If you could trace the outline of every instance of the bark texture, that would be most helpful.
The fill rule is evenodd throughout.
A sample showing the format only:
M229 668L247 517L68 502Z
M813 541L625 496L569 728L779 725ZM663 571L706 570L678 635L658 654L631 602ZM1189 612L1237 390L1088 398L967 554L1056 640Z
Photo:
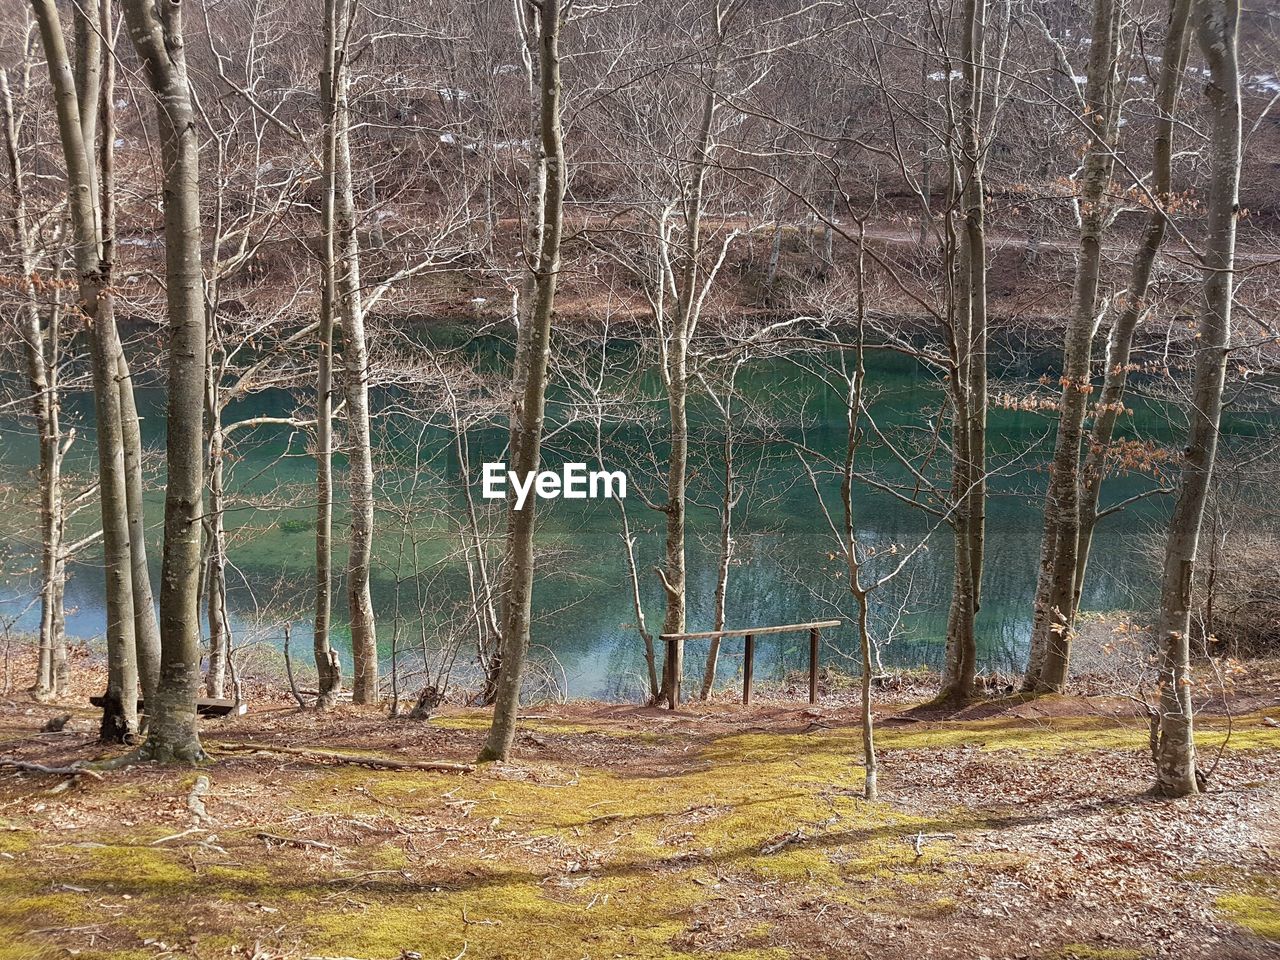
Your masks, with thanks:
M39 521L42 544L40 563L40 619L37 675L32 690L37 700L57 699L66 690L66 638L61 632L61 581L65 574L61 554L65 518L61 474L63 448L60 415L59 357L60 351L58 325L60 308L55 287L52 305L42 310L36 286L38 256L26 199L26 177L19 146L18 124L7 71L0 67L0 94L5 152L8 163L10 211L14 246L18 259L19 327L21 334L39 450L37 476L40 494ZM22 68L24 80L29 75L30 59L25 57Z
M96 112L96 87L92 97L77 88L76 78L97 84L97 45L87 40L78 47L77 56L86 63L74 70L53 0L31 0L49 68L68 183L72 249L78 283L78 309L90 332L90 352L95 404L104 561L108 652L108 681L100 737L107 742L125 742L137 735L137 668L132 567L118 359L121 351L115 323L110 261L103 250L93 135L97 124L84 118L84 112ZM75 16L85 18L97 9L95 3L82 8Z
M200 623L199 610L203 497L203 418L206 382L207 339L202 266L199 173L199 137L187 74L180 3L156 4L143 0L123 0L125 20L156 105L163 185L166 288L169 318L168 403L166 430L167 476L160 599L161 658L156 697L149 705L148 735L140 756L161 761L195 761L203 756L196 728L196 701L200 678Z
M350 144L351 114L348 95L349 76L345 39L335 37L334 110L335 161L333 186L335 262L334 288L342 333L343 380L348 430L346 439L348 504L351 517L346 574L348 607L352 650L352 687L354 703L370 704L378 701L379 670L375 623L370 586L374 514L373 471L369 402L369 370L360 275L360 251L356 228L356 210ZM355 15L347 0L337 0L336 22L342 26L344 38L349 32L349 19Z
M987 379L987 316L985 214L982 125L986 19L986 0L966 0L963 8L960 51L962 91L957 127L958 141L952 161L962 220L959 231L951 345L952 365L949 388L953 414L952 521L954 541L954 578L948 625L940 702L961 703L973 697L977 652L976 619L980 606L985 551Z
M316 555L315 608L313 620L313 652L318 678L317 709L325 709L335 704L340 687L339 660L331 645L333 481L332 468L333 376L335 299L334 182L337 159L337 135L335 119L335 80L338 58L346 53L338 49L338 0L325 0L324 9L326 42L319 91L324 120L324 141L322 165L321 238L320 262L321 274L320 311L317 336L318 342L315 447L316 471Z
M1155 792L1168 797L1197 793L1190 668L1191 591L1200 533L1215 461L1230 340L1241 138L1239 67L1237 53L1239 0L1200 0L1196 7L1197 37L1209 70L1205 93L1208 102L1210 163L1203 262L1203 299L1196 338L1190 425L1176 500L1170 524L1163 566L1158 627L1160 693Z
M1062 691L1066 682L1073 628L1080 528L1081 450L1089 401L1093 391L1092 370L1093 344L1100 320L1099 291L1102 278L1102 239L1111 215L1110 188L1119 115L1116 93L1116 59L1120 21L1116 0L1096 0L1081 119L1088 125L1088 139L1078 187L1079 235L1071 313L1065 335L1057 433L1044 510L1044 523L1033 618L1030 666L1023 686L1037 692Z
M526 355L516 363L517 380L513 383L510 434L511 468L523 477L539 470L555 294L561 263L563 204L566 176L561 121L561 90L559 42L561 12L559 0L544 0L538 10L538 91L539 139L545 176L538 219L538 251L533 273L533 298L522 325L527 331L522 344ZM502 603L503 631L501 656L492 723L480 760L507 760L516 734L521 682L528 649L534 569L534 538L537 497L530 497L520 511L510 497Z
M1099 520L1100 491L1109 465L1111 447L1122 412L1136 330L1150 311L1149 293L1155 264L1167 231L1167 206L1171 195L1174 118L1189 45L1189 22L1192 0L1171 0L1163 55L1155 99L1157 119L1153 145L1149 214L1141 243L1134 255L1128 284L1108 337L1103 384L1097 404L1082 468L1079 541L1072 607L1072 618L1078 612L1093 536Z

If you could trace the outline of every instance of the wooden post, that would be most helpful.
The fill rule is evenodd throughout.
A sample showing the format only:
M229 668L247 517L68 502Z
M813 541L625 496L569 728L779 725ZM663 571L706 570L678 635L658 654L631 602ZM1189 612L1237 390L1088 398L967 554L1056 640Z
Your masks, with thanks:
M674 710L678 701L678 694L676 690L675 667L675 659L676 639L667 637L666 641L665 656L663 668L666 697L668 708Z
M674 680L673 684L674 698L674 708L678 708L682 700L682 689L683 655L684 637L680 636L675 643L675 657L673 668Z
M754 649L755 643L753 634L745 634L745 641L743 675L743 696L742 701L745 706L750 704L754 659Z
M819 654L819 629L815 627L810 629L810 658L809 681L809 702L814 705L817 701L817 689Z

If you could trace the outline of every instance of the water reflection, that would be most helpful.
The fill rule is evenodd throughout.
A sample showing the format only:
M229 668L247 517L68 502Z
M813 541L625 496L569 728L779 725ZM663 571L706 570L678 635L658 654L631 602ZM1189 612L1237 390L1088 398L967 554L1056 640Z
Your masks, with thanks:
M541 506L541 544L556 553L541 569L533 643L553 654L572 696L634 697L645 687L642 645L635 627L615 505L591 501L545 501ZM302 646L310 645L306 612L310 604L313 531L310 498L312 461L305 455L304 437L264 428L237 447L226 478L232 509L227 524L235 569L229 587L232 618L237 634L275 640L282 617L294 621L294 638ZM763 461L759 489L738 537L728 594L729 627L770 624L849 615L852 610L830 557L830 531L817 511L811 487L797 481L797 463L785 455ZM1043 415L996 410L991 415L992 457L1018 460L1007 476L993 481L988 528L988 563L979 622L982 668L1008 670L1018 668L1029 634L1030 601L1040 534L1039 492L1043 478L1038 470L1051 424ZM413 517L421 577L430 578L431 605L424 611L409 590L393 511L379 512L374 596L385 650L394 624L406 643L419 637L424 615L429 636L456 615L456 601L465 596L467 576L456 556L456 531L438 513L423 511ZM883 641L881 655L886 666L938 665L951 586L950 531L940 529L906 574L876 597L875 633ZM1098 610L1133 607L1151 598L1150 571L1141 556L1149 533L1166 507L1156 497L1106 521L1099 532L1084 594L1084 608ZM407 465L383 471L383 490L408 489L407 480L461 503L461 483L478 482L478 466L486 458L500 459L504 440L501 429L477 430L471 439L477 477L464 478L448 433L440 429L417 434L427 440ZM872 357L871 372L879 393L874 413L886 431L917 424L937 402L935 381L900 358ZM715 579L714 517L706 508L689 512L689 630L710 629ZM865 542L885 545L914 543L928 532L930 519L894 498L866 487L856 491ZM79 637L99 636L104 629L100 571L91 557L82 558L67 589L69 634ZM651 568L661 562L662 533L657 514L632 499L643 595L651 627L661 623L661 591ZM844 406L833 396L814 395L806 405L805 441L836 451L844 442ZM781 417L794 384L794 367L762 360L750 368L743 387L756 399L775 404ZM767 677L808 663L804 636L760 643L757 676ZM856 673L850 629L830 630L825 635L824 660ZM163 398L151 390L140 396L148 446L162 448ZM7 476L29 470L35 459L35 445L22 437L6 444L0 458ZM287 395L259 394L234 409L227 418L293 411ZM1138 475L1112 481L1104 498L1110 503L1150 485ZM639 462L610 462L629 470L633 488L649 483L656 499L662 496L655 477ZM647 445L646 427L614 437L619 459ZM68 398L68 418L78 423L81 436L92 432L87 398ZM734 683L740 662L740 642L728 642L722 659L722 682ZM1129 426L1157 439L1168 428L1164 417L1148 416ZM690 647L688 683L699 682L703 647ZM558 438L550 447L548 461L573 451L572 433ZM158 536L161 500L157 493L147 499L153 534ZM93 455L83 438L72 451L83 469ZM283 510L251 506L272 497L291 501ZM380 421L383 435L396 435L394 414ZM342 617L343 590L335 590L336 616ZM36 614L28 611L20 626L31 628ZM13 517L3 521L13 533L21 522ZM715 432L705 418L695 429ZM10 584L11 596L23 593L21 584Z

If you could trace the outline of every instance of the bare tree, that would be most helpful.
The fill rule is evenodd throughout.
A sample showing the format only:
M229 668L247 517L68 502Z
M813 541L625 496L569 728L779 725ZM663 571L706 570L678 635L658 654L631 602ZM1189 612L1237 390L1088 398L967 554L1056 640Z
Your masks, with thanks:
M54 91L60 137L67 174L73 257L80 294L77 309L90 327L99 467L99 487L105 560L108 655L108 683L101 732L101 739L123 743L138 733L136 629L121 396L121 349L115 322L110 238L104 237L95 145L97 103L98 47L84 42L77 47L78 69L74 67L66 47L61 21L52 0L32 0ZM76 16L89 18L90 9L78 9ZM85 30L85 35L96 37L96 30Z
M1239 6L1237 0L1203 0L1196 8L1198 42L1209 69L1205 92L1209 114L1209 183L1206 207L1206 237L1202 254L1203 300L1197 331L1188 438L1164 555L1157 634L1160 701L1155 792L1167 797L1198 793L1190 673L1190 624L1193 582L1199 538L1215 462L1223 404L1223 394L1231 337L1231 321L1240 167L1241 127L1240 73L1238 55Z
M1044 527L1034 609L1030 663L1025 684L1036 691L1062 691L1069 663L1080 529L1080 459L1086 414L1092 390L1092 355L1094 338L1103 314L1100 305L1104 231L1111 218L1111 183L1120 117L1120 93L1117 74L1121 8L1114 0L1095 0L1093 22L1081 116L1088 137L1078 183L1077 215L1079 228L1076 274L1070 317L1065 335L1058 429L1044 511Z
M1189 47L1191 0L1171 0L1168 23L1155 96L1156 117L1150 184L1145 200L1149 209L1143 239L1132 260L1130 278L1108 337L1103 380L1081 473L1080 527L1074 595L1071 600L1072 616L1077 612L1093 539L1100 518L1100 492L1107 472L1114 463L1113 440L1123 409L1136 331L1154 309L1150 294L1155 263L1165 237L1174 199L1172 183L1175 114Z
M8 171L13 241L18 278L20 337L24 352L39 446L40 534L41 538L39 655L34 693L38 700L56 699L65 692L67 681L67 656L62 593L66 574L63 542L65 532L62 463L73 434L64 435L61 422L62 308L61 287L55 282L46 293L47 305L35 286L44 258L38 248L37 233L43 224L28 203L29 180L20 150L20 131L27 118L25 96L31 87L32 31L29 21L20 71L21 107L15 107L8 71L0 67L0 109Z
M200 676L200 626L199 609L203 481L203 418L206 383L207 343L200 211L199 132L187 73L181 5L155 6L144 0L124 0L123 6L128 29L155 100L164 196L165 277L169 316L168 401L166 432L167 475L160 601L161 651L160 674L154 702L148 704L148 737L137 755L148 760L194 762L203 756L196 728L196 699Z
M324 7L324 56L319 85L323 122L320 278L315 442L316 474L316 601L313 622L313 651L318 677L317 709L334 705L340 688L340 662L331 645L332 590L333 462L333 374L336 301L336 262L335 191L339 144L336 92L340 57L345 55L345 44L339 49L340 26L338 0L326 0Z
M510 468L521 476L533 476L539 468L544 424L548 362L556 289L560 271L566 173L561 121L560 37L562 9L560 0L543 0L533 9L537 27L538 79L537 113L540 134L539 185L533 233L538 249L532 269L532 297L522 324L512 388L510 430ZM503 630L499 671L492 724L480 757L484 760L507 760L515 737L520 696L520 686L528 650L534 568L534 541L536 498L530 498L521 510L510 497L502 595Z
M373 472L369 415L369 363L365 335L365 310L361 280L360 248L356 230L356 205L352 171L349 43L358 6L348 0L330 0L335 9L331 17L326 9L326 22L335 28L326 41L333 45L332 103L331 124L334 160L332 189L334 262L333 298L342 332L343 380L347 419L348 499L351 520L346 574L348 607L353 660L353 700L357 703L375 703L378 699L378 659L376 631L370 585L374 513Z

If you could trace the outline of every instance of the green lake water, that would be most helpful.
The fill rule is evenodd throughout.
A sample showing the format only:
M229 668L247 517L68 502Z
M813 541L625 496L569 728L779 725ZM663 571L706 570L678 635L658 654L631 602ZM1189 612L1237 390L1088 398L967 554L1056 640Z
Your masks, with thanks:
M464 476L447 430L421 427L396 412L400 397L380 393L378 432L394 462L383 465L379 480L374 597L384 655L394 630L411 649L402 663L415 666L421 625L433 650L452 636L463 644L457 661L464 672L473 657L472 634L460 618L467 580L456 529L466 483L495 521L503 507L480 500L480 463L504 458L505 433L496 427L471 433L472 475ZM539 544L545 551L535 592L535 652L570 695L634 699L643 686L642 644L636 632L616 505L607 501L558 500L539 503ZM278 644L285 618L307 662L314 548L312 460L303 433L273 427L240 434L227 468L230 602L238 644ZM728 625L735 628L849 615L830 531L793 449L787 443L751 444L749 430L740 447L743 469L759 479L744 505L728 595ZM991 463L1012 463L991 485L984 595L979 620L983 669L1017 669L1025 651L1040 534L1040 498L1053 421L1042 415L993 409L989 425ZM951 581L951 533L944 527L878 600L875 619L886 666L939 664ZM1141 609L1153 595L1150 546L1160 534L1168 498L1155 497L1106 520L1099 531L1084 593L1086 610ZM608 468L628 470L632 495L628 502L642 575L642 594L652 630L662 624L661 590L652 568L662 560L662 518L638 494L663 499L662 480L645 465L664 449L641 400L636 422L610 431ZM846 439L842 399L805 385L791 363L766 359L749 365L738 382L743 395L776 415L783 435L838 456ZM936 409L939 387L931 375L900 356L877 354L869 359L875 417L884 433L903 443ZM929 531L933 520L889 495L861 485L855 490L861 537L884 551L909 548ZM716 572L717 518L704 506L689 511L689 630L710 629ZM17 570L33 546L22 536L35 522L16 508L0 519L9 546L1 614L30 629L37 621L31 581ZM69 634L97 638L103 629L101 569L88 553L73 565L67 592ZM705 400L694 407L693 495L704 503L718 499L718 424ZM36 446L20 423L0 421L0 467L6 482L30 486ZM1125 435L1170 442L1182 418L1133 398L1137 413L1125 421ZM800 635L760 643L763 677L804 664L808 642ZM66 400L66 420L78 429L71 465L84 471L92 461L92 410L86 397ZM163 396L148 389L139 396L147 447L163 450ZM587 459L579 430L555 432L544 451L545 466ZM225 419L294 412L295 400L283 393L267 393L235 406ZM823 658L856 673L852 632L846 627L826 634ZM1102 500L1113 503L1151 486L1151 478L1135 475L1109 480ZM162 493L147 497L153 568L158 566ZM903 475L884 451L869 450L862 465L889 480ZM1235 415L1227 429L1239 443L1268 427L1262 419ZM661 410L656 378L650 371L635 375L650 403ZM730 683L738 669L738 643L727 643L722 678ZM335 584L337 644L343 646L344 589ZM565 398L562 390L553 395L549 419L560 417ZM700 649L690 647L690 680L699 673ZM341 545L344 515L339 501L334 534ZM1027 382L1039 374L1031 370L1008 380ZM837 486L824 483L833 511ZM344 463L337 458L338 498Z

